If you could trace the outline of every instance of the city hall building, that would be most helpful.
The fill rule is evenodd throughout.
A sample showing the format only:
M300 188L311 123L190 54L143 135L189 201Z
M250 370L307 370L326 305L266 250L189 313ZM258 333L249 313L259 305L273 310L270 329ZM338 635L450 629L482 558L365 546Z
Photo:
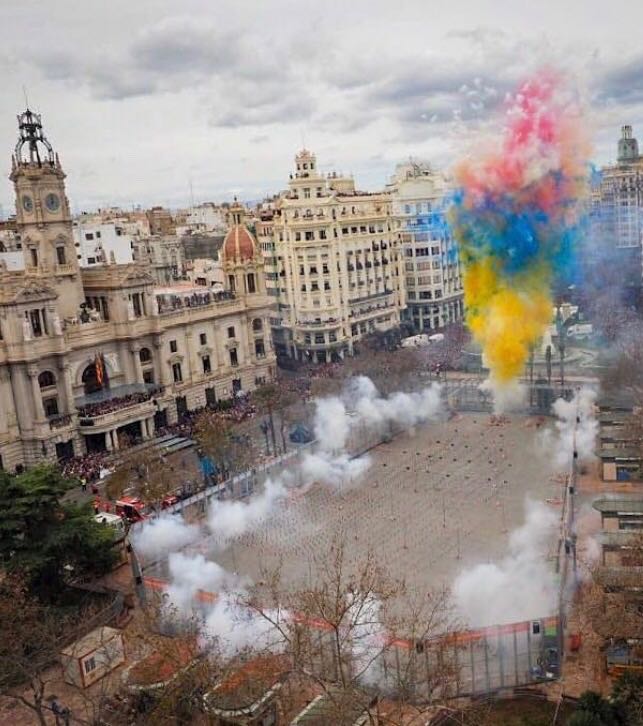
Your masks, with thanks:
M251 390L274 375L275 359L270 340L269 298L266 294L261 251L244 223L243 207L236 205L230 210L231 224L220 253L226 282L223 291L183 282L160 287L145 263L103 264L81 269L74 239L70 210L65 191L65 175L59 159L43 133L40 117L29 110L19 116L19 138L12 160L11 178L16 196L15 246L0 253L0 465L11 471L46 460L62 459L88 452L117 449L126 439L145 439L190 411Z

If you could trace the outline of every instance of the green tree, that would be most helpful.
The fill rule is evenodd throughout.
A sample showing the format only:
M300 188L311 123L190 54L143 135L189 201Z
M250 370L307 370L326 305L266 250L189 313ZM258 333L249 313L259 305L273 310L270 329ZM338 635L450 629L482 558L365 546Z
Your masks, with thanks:
M612 691L612 699L621 709L625 718L624 722L630 726L639 726L643 725L643 673L625 672L615 681Z
M618 709L609 701L594 691L585 691L578 700L576 711L568 721L568 726L618 726L623 723L620 717Z
M94 521L91 505L64 504L61 497L75 484L63 478L58 469L52 466L41 466L15 476L0 471L0 565L11 573L22 573L30 590L42 600L52 602L63 592L67 578L82 579L99 576L110 570L117 558L112 546L113 532Z

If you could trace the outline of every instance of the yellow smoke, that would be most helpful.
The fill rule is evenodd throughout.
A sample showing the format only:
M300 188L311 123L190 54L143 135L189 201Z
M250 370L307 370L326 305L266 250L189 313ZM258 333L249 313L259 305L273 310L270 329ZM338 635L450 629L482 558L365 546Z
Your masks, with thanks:
M552 318L552 302L549 294L548 271L545 266L538 267L527 276L514 278L511 287L503 284L493 267L490 258L470 263L465 269L464 277L465 303L467 311L467 323L476 341L482 346L493 380L501 384L507 384L521 375L531 351L542 337Z

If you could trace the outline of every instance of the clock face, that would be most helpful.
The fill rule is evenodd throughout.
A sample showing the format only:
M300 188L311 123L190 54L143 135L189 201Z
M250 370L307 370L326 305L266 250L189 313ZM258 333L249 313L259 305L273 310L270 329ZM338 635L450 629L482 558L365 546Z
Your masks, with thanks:
M60 206L60 201L58 196L53 193L49 193L45 198L45 203L46 207L50 212L54 212L58 210Z
M33 206L34 206L32 197L26 194L22 196L22 205L24 210L29 213L33 211Z

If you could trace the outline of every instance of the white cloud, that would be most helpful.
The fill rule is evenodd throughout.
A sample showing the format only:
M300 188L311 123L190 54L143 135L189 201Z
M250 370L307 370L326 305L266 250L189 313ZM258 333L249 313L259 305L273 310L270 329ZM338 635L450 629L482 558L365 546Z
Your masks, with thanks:
M4 81L0 107L0 141L8 159L16 137L15 116L23 104L22 86L26 84L32 106L41 112L48 132L68 171L70 196L77 207L107 203L180 204L188 201L188 178L194 179L197 199L224 198L226 189L241 188L244 196L256 197L284 186L303 131L323 166L333 160L358 177L361 186L381 187L394 162L411 154L439 161L450 158L468 124L484 119L510 87L541 62L551 62L587 80L594 105L598 160L612 159L619 126L626 121L643 130L643 102L638 81L643 62L638 34L643 9L625 0L606 5L595 0L571 0L563 4L549 0L531 8L496 0L442 5L439 14L419 0L399 6L379 0L356 0L349 5L333 0L316 9L306 4L295 6L285 0L232 2L150 0L77 3L65 0L47 5L27 0L19 4L3 2L0 12L0 68ZM9 183L0 188L6 214L14 202ZM600 38L600 53L596 51L592 38Z

